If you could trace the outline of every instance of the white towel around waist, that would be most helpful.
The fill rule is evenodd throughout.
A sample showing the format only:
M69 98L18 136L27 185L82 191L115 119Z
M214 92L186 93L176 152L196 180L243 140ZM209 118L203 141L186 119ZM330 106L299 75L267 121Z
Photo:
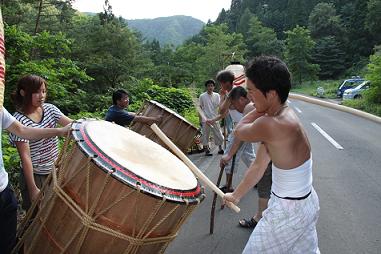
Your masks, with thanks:
M311 191L312 187L312 155L310 159L303 163L302 165L292 169L285 170L277 168L273 163L272 167L272 190L277 196L282 197L303 197Z

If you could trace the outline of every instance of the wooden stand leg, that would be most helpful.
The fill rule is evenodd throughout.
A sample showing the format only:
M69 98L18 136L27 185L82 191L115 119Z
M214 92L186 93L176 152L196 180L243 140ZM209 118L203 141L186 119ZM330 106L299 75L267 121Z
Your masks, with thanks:
M231 174L230 179L227 180L226 187L226 192L229 192L230 188L231 190L232 184L232 183L234 171L235 166L236 154L235 154L232 159L231 170ZM223 203L221 206L221 209L224 209L225 205Z
M215 207L217 198L217 194L215 192L214 194L212 204L210 219L210 234L213 234L214 230L214 225ZM223 165L220 170L220 171L216 185L217 186L219 186L221 181L224 170L224 169Z

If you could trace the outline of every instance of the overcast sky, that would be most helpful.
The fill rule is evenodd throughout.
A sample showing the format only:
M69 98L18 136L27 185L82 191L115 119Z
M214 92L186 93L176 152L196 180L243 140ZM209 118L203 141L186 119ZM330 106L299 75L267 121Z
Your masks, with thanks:
M209 19L214 22L222 8L230 9L231 0L109 0L110 3L113 9L113 13L117 16L121 16L126 19L136 19L164 17L176 15L184 15L193 17L201 20L206 23ZM104 0L75 0L73 6L76 9L82 12L93 12L97 13L103 11Z

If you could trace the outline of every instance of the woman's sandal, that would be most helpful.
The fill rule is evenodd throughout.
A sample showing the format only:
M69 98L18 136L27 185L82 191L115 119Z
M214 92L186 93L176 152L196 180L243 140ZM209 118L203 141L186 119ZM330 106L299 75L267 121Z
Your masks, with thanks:
M247 228L255 228L258 222L253 219L255 218L250 218L252 219L247 220L249 219L242 219L239 221L239 225L242 227Z

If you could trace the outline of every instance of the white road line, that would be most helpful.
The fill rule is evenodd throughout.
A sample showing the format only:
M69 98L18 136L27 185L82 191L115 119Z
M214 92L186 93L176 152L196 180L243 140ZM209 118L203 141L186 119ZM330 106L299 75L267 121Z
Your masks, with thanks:
M295 110L299 113L301 114L302 112L299 108L294 106Z
M291 104L291 101L289 100L287 100L287 103Z
M340 150L345 149L339 144L330 136L322 129L315 123L313 122L311 122L311 125L318 131L332 144L338 149Z

